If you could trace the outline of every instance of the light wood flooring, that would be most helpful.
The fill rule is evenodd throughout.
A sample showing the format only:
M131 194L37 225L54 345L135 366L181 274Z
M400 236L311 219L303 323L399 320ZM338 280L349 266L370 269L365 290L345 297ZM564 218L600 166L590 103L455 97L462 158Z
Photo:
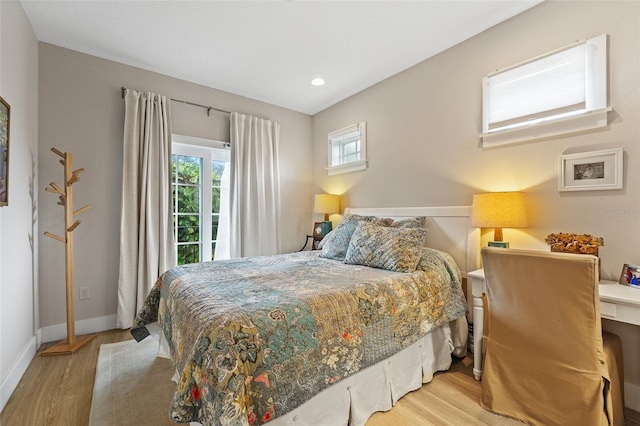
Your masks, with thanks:
M44 357L36 355L0 416L0 426L84 426L88 425L97 358L100 345L131 339L127 330L114 330L99 333L93 341L75 354ZM410 425L414 426L441 425L520 425L523 424L488 412L479 407L477 402L480 398L481 386L472 376L472 357L454 361L450 371L437 374L431 383L405 396L389 412L373 414L366 426ZM640 413L627 410L626 426L640 426ZM43 345L42 350L51 345Z

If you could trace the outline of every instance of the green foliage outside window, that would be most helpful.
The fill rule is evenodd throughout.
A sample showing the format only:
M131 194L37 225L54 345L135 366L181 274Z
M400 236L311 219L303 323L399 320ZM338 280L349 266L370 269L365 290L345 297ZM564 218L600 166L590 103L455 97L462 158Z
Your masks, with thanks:
M201 252L200 247L205 236L201 235L201 198L200 193L202 184L201 179L202 158L194 156L172 155L174 226L176 230L177 252L177 261L179 265L199 262ZM211 210L213 227L211 238L212 247L214 248L217 234L217 227L220 204L220 180L226 163L219 161L212 161L212 180L211 184L212 198ZM209 212L203 212L204 217L208 216Z

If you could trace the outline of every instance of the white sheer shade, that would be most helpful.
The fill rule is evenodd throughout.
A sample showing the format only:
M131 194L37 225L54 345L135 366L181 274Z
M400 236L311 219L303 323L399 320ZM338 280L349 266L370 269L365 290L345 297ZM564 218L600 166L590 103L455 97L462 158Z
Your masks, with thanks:
M576 42L570 45L493 73L483 78L483 114L482 133L483 147L530 140L594 129L608 125L606 113L610 110L607 105L607 35L603 34L593 38Z
M560 108L570 108L574 110L584 109L586 99L585 76L586 72L585 45L580 45L558 53L504 72L489 78L487 85L489 106L489 129L502 122L535 114L547 115Z

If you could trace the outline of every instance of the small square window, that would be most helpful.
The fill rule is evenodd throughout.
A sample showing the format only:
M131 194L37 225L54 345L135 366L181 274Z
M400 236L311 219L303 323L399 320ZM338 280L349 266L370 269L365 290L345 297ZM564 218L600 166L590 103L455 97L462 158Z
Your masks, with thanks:
M332 132L328 133L328 175L333 175L363 170L367 168L366 153L366 122L360 122Z

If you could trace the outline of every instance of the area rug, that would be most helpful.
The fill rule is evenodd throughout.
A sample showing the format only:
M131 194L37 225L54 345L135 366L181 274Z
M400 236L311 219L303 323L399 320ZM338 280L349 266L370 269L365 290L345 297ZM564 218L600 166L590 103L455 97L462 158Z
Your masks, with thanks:
M169 407L176 384L171 381L172 373L171 363L168 359L157 357L158 342L150 337L138 343L132 340L111 344L104 344L100 346L95 379L89 426L153 426L176 425L169 417Z

